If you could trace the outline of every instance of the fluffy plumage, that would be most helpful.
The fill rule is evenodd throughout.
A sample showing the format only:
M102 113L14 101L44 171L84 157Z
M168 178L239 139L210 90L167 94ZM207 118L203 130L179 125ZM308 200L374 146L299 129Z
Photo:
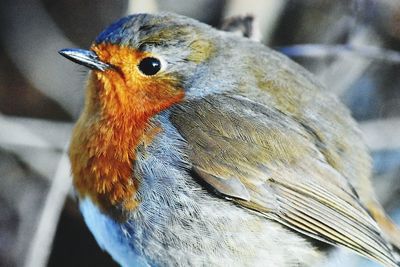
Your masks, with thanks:
M81 200L81 209L87 223L99 243L123 266L202 266L312 266L325 254L315 246L319 241L346 247L388 266L398 266L390 242L395 243L399 234L376 201L370 181L370 160L356 125L343 105L322 90L323 86L314 80L308 72L287 58L253 41L217 30L188 18L171 14L150 15L140 14L121 19L99 35L92 47L99 60L111 66L105 71L95 70L91 73L85 109L76 127L70 152L75 184ZM141 59L147 56L158 58L163 65L159 73L149 76L141 74L137 67ZM131 174L123 173L116 162L122 157L125 168L129 166ZM97 172L93 168L97 164L110 170ZM108 191L101 188L102 183L108 184ZM99 138L108 132L112 138Z

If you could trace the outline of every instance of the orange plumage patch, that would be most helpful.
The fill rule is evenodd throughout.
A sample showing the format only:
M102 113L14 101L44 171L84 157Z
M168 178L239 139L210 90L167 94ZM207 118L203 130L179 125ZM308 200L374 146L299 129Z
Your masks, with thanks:
M134 177L133 168L137 146L142 143L149 144L161 129L149 125L149 119L161 111L182 100L184 96L184 92L180 85L179 78L162 72L152 76L146 76L140 73L137 67L141 59L153 55L130 48L107 44L101 44L91 47L102 61L113 65L114 67L103 72L93 71L90 75L87 87L85 107L74 129L69 155L71 162L75 188L81 197L87 196L100 206L103 211L109 214L115 214L116 208L125 211L134 210L139 203L136 194L140 181L139 177Z

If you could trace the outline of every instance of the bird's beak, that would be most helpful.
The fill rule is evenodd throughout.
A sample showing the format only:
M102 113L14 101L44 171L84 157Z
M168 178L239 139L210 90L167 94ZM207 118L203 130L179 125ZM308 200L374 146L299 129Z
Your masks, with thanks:
M59 51L59 55L60 54L66 58L76 63L87 67L93 70L105 71L107 69L111 67L111 65L101 61L97 55L92 51L80 49L63 49Z

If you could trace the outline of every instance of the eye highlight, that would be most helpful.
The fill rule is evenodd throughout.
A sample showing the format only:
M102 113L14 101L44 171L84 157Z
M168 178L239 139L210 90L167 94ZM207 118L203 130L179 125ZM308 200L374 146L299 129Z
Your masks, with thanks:
M154 75L160 71L162 66L161 67L161 62L159 59L152 57L145 57L147 58L143 58L138 65L139 70L145 75L147 76L151 76Z

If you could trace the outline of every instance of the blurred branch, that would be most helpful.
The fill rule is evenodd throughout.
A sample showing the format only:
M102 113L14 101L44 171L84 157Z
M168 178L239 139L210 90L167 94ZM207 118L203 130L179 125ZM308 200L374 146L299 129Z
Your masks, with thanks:
M40 174L42 178L46 178L49 182L53 178L55 171L55 167L59 160L62 153L60 151L52 150L47 150L32 148L23 147L19 146L14 146L12 147L5 147L7 151L12 153L17 156L19 160L21 160L24 164L28 165L31 169Z
M261 34L253 16L251 15L242 16L238 15L239 16L230 17L224 20L220 29L224 31L232 32L244 37L252 39L252 40L260 42L261 36Z
M260 38L256 37L257 39L261 39L263 43L269 43L273 31L276 27L276 23L287 1L279 0L270 0L266 1L252 0L247 1L239 0L229 0L227 4L224 14L225 17L230 17L240 15L252 15L255 19L254 23L260 27L261 36Z
M320 81L329 88L330 92L340 96L360 77L373 61L372 59L359 56L350 56L347 54L340 54L329 67L323 68L316 74ZM366 44L378 47L380 46L380 41L374 32L364 27L351 36L349 43L350 46L363 46Z
M22 161L30 166L34 170L43 176L49 179L54 175L54 166L56 166L64 146L68 141L70 133L72 128L72 124L66 123L53 122L35 119L23 119L4 116L0 114L0 147L4 148L18 156Z
M39 134L35 133L25 126L20 123L16 122L11 119L4 116L0 115L0 146L10 145L14 145L25 146L30 147L31 146L39 148L51 149L54 147Z
M71 123L54 122L46 120L22 118L0 115L0 146L6 147L13 146L19 146L39 148L46 149L59 150L63 149L63 145L68 141L73 124Z
M136 13L153 13L157 12L158 8L157 9L157 4L156 0L130 0L126 11L126 15L128 15Z
M378 60L384 61L388 63L400 63L400 52L397 51L370 46L357 46L349 44L350 45L335 45L313 44L300 44L275 48L279 51L285 54L290 57L307 57L320 58L336 56L361 56L369 59Z
M51 248L61 211L71 185L72 178L70 175L70 164L66 153L64 153L61 158L58 165L55 176L45 201L36 231L30 245L24 266L29 267L46 266L51 250Z
M0 175L1 179L0 194L0 214L1 218L0 229L1 243L0 247L2 253L7 253L12 260L13 264L5 265L0 258L0 266L22 266L26 258L26 253L28 249L28 245L32 239L42 207L44 200L49 188L49 182L46 181L31 169L21 164L18 158L8 153L0 148ZM7 206L16 214L16 218L9 222L16 228L11 237L7 237L3 229L8 225L4 220L6 216L4 213ZM5 252L3 249L8 244L13 248Z
M7 53L20 71L36 88L51 98L55 100L71 114L77 116L83 97L83 92L75 90L82 87L82 83L77 72L77 67L58 56L57 51L66 47L74 47L74 44L67 40L43 8L41 1L37 0L26 1L22 0L17 0L13 1L5 0L0 5L4 22L7 27L3 27L0 32L5 49Z
M400 118L389 118L387 119L382 119L364 122L360 124L360 126L364 139L371 150L397 149L400 148L400 140L399 136L400 122Z

